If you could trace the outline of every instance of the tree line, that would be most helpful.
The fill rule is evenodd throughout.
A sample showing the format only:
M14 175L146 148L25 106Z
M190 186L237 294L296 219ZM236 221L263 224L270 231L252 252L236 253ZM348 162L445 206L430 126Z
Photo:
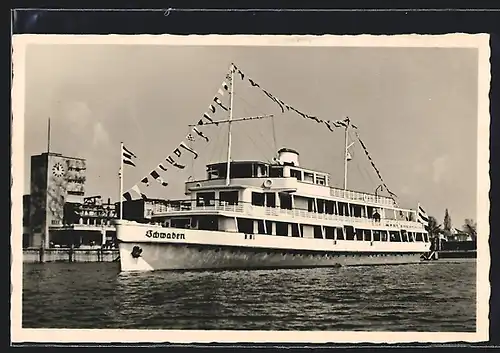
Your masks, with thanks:
M449 214L448 209L446 209L444 219L441 225L434 216L429 216L429 221L426 227L427 231L431 237L436 237L442 234L447 238L452 235L452 225L451 218ZM466 234L471 237L474 242L477 238L477 224L475 220L468 218L465 219L461 229L455 228L456 230Z

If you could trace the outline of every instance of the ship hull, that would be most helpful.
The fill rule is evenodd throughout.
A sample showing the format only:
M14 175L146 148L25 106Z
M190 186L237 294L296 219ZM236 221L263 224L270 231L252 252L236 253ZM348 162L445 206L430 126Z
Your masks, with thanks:
M236 248L219 246L215 247L203 245L155 244L149 243L120 243L120 256L121 272L169 270L205 270L228 269L261 269L327 267L371 265L407 264L420 262L421 253L367 253L357 252L349 253L287 250L242 248ZM136 258L131 255L135 247L139 247L142 251L141 256Z
M144 225L122 224L117 225L117 235L119 242L121 272L141 271L174 270L248 269L327 267L362 265L382 265L416 263L421 261L420 256L429 249L427 243L400 243L357 241L339 241L324 239L309 239L250 234L171 229Z

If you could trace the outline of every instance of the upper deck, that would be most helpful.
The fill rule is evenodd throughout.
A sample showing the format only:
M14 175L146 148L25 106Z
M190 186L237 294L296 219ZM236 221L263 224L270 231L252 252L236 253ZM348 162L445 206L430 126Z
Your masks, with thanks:
M230 188L262 188L270 190L291 192L312 197L319 197L331 199L343 199L356 202L392 208L396 207L394 200L388 197L358 191L341 189L330 185L330 174L304 168L288 162L272 164L259 161L232 161L230 168L230 185L226 185L227 169L227 163L217 163L207 165L207 179L185 182L185 193L188 195L195 191Z

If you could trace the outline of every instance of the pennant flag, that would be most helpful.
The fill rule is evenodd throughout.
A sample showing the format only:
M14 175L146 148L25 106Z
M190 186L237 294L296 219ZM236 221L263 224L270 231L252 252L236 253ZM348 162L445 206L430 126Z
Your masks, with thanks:
M149 186L149 181L147 177L144 177L141 181L141 183L146 184L144 185Z
M163 187L168 186L168 183L163 180L158 173L154 170L149 174L153 177L153 178L159 182Z
M123 198L124 197L126 201L132 201L132 197L130 193L131 192L127 192L123 194Z
M123 163L129 165L136 167L134 166L136 166L134 162L133 163L132 158L137 158L136 155L122 145L122 155Z
M224 81L222 85L225 90L228 91L229 89L229 88L228 84Z
M228 111L228 108L224 106L218 97L215 97L214 100L214 102L220 106L220 107L226 111ZM215 112L215 107L214 110Z
M167 167L166 169L161 163L157 166L163 171L167 171Z
M348 151L347 150L346 157L347 161L348 161L352 160L352 156L350 152Z
M204 125L204 123L202 119L200 119L197 124L198 125Z
M180 143L180 147L181 147L190 152L194 155L194 159L197 159L198 157L198 153L193 149L188 146L183 142Z
M141 191L137 185L136 185L129 190L131 190L135 192L136 193L142 197L140 198L142 198L146 200L148 199L146 195L143 193Z
M423 225L428 226L429 222L429 219L425 210L419 205L418 208L418 222L422 223Z
M208 121L212 123L214 122L212 118L207 114L209 113L204 113L203 117L208 120Z
M224 91L222 89L218 89L218 94L221 94L219 95L224 96Z
M251 79L250 78L248 79L252 86L255 87L259 87L260 89L260 85Z
M207 138L203 133L204 132L202 132L195 127L194 126L193 131L194 131L201 137L205 139L206 142L209 142L208 136Z
M212 103L210 106L209 104L209 108L213 114L214 113L216 112L215 107L214 105L213 107Z
M186 139L192 142L196 141L195 140L194 136L190 133L186 136Z
M175 162L171 156L168 156L166 159L167 162L176 167L180 169L184 169L185 167L185 165L179 164ZM178 150L177 148L176 150ZM180 151L179 152L180 154Z

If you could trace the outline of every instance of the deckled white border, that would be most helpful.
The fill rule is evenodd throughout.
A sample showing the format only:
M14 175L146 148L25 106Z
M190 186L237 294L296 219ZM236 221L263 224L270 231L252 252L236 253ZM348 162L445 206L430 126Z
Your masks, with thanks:
M490 119L489 114L490 58L489 34L450 34L437 36L413 35L381 36L366 35L354 36L252 36L191 35L187 36L155 35L80 35L16 35L13 39L13 59L14 77L12 94L13 108L12 143L12 173L13 177L12 192L12 231L11 235L12 263L11 329L13 342L86 342L91 343L122 342L126 343L139 342L204 343L272 342L281 343L289 342L300 343L398 343L417 342L421 343L466 341L471 342L488 341L488 323L490 290L489 281L490 257L488 240L489 236L489 129ZM224 46L333 46L356 47L418 47L477 48L479 52L478 129L477 222L478 226L477 265L477 333L421 332L371 332L243 331L156 330L85 330L63 329L21 329L22 301L22 207L24 164L25 55L27 44L41 44L94 44Z

